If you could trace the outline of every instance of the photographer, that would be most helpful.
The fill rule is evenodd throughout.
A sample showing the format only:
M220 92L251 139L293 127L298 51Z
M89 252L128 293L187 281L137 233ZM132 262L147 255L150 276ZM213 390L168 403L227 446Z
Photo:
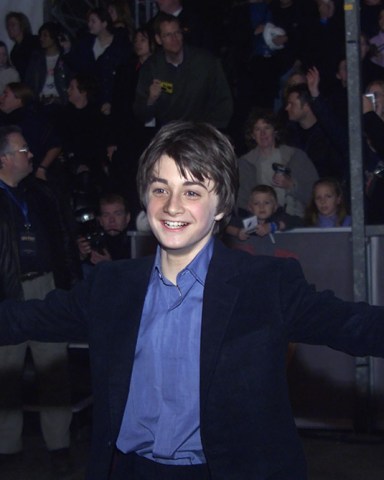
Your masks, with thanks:
M77 243L80 254L80 258L83 262L83 272L86 277L87 266L94 265L104 261L116 260L126 258L130 258L130 240L126 233L131 216L125 199L119 194L110 193L102 196L99 202L99 212L97 218L99 227L94 230L83 234L78 237Z

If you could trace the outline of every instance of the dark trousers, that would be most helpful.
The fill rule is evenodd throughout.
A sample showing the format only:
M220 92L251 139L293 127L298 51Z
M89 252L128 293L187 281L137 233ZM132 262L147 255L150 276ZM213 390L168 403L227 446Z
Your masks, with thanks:
M162 464L149 460L134 453L125 454L117 453L115 458L114 467L110 480L211 480L208 468L206 464L181 466L167 465Z

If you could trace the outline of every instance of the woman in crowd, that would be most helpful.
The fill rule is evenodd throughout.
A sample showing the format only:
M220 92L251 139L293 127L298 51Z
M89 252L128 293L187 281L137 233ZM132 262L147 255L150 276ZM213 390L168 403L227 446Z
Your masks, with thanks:
M126 0L109 0L107 3L107 8L108 12L111 17L113 24L114 29L114 33L120 35L125 36L131 42L133 38L134 26L130 10L128 4Z
M27 16L24 13L11 11L6 15L5 20L6 27L9 38L15 43L10 54L11 62L18 72L22 81L23 81L32 52L39 47L37 36L32 35L31 30L31 26Z
M132 212L137 213L140 209L140 204L136 192L135 180L137 171L137 160L148 144L154 133L153 125L144 126L133 116L132 105L140 69L143 64L152 54L154 50L154 42L147 28L143 27L134 32L134 55L128 64L119 68L116 75L114 87L112 107L112 117L113 131L117 140L118 149L113 156L110 172L111 188L124 193L128 197Z
M136 69L138 71L143 63L151 56L154 51L155 47L154 41L150 34L149 30L145 27L140 27L142 28L137 29L134 36L134 43L133 41L134 48L134 52L137 58Z
M9 61L8 50L6 44L0 40L0 95L2 95L5 87L8 83L15 82L19 82L19 75L16 69L11 66Z
M111 113L111 104L114 81L116 70L122 65L127 64L131 55L131 44L125 41L118 35L114 35L112 20L107 10L103 8L94 8L89 11L87 19L88 23L89 35L81 39L70 50L65 57L73 71L80 73L84 73L94 75L98 81L100 86L100 92L98 100L101 107L102 112L107 115Z
M134 35L133 45L134 55L129 63L121 66L117 69L114 83L112 107L113 115L113 123L118 136L125 136L127 128L133 128L133 123L136 123L132 110L132 106L140 69L143 64L152 54L155 48L154 41L151 36L149 30L145 27L137 29Z
M109 120L100 110L94 100L97 95L97 83L94 77L84 74L76 74L70 82L68 90L68 104L64 109L60 125L60 133L63 140L63 150L68 163L72 179L80 180L76 177L86 171L81 178L90 183L89 188L101 190L105 183L105 174L108 161L107 157L108 135L108 124Z
M312 186L318 177L317 171L309 158L302 150L282 144L280 140L281 135L279 131L276 116L268 111L259 111L255 110L249 117L246 130L246 137L252 149L239 159L239 169L240 181L238 201L239 213L247 209L249 196L253 186L259 184L269 185L276 190L279 206L283 207L287 213L293 215L304 216L305 208L310 199Z
M60 36L62 32L59 26L53 22L46 22L39 28L39 35L40 49L33 52L31 59L26 72L26 83L31 87L39 101L44 105L64 105L67 101L67 92L70 76L70 71L64 60L60 43Z

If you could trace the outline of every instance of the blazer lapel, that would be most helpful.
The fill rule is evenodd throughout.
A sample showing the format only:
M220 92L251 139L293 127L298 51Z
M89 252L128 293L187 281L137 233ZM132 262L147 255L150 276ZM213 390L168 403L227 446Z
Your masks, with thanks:
M113 329L110 340L109 351L109 365L108 369L109 373L108 383L109 387L109 398L111 409L111 416L112 428L117 434L120 427L127 399L135 353L137 339L143 307L153 262L153 258L145 258L144 261L137 261L137 268L129 271L123 274L121 282L120 303L117 316L111 319L111 329Z
M229 250L222 246L220 242L216 242L215 249L207 275L204 294L201 336L200 369L200 400L201 410L203 410L208 392L211 378L214 372L217 358L227 329L228 323L235 307L239 292L237 288L229 284L228 281L237 271L236 265L232 262Z

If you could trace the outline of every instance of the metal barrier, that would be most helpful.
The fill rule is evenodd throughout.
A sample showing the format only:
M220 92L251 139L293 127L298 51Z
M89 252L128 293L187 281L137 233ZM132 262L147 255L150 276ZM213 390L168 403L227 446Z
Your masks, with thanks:
M357 386L356 372L358 368L355 357L333 350L327 347L298 344L295 351L287 372L292 406L297 425L302 428L355 429L355 419L361 412L361 402ZM269 237L253 237L244 243L230 238L226 242L232 247L253 252L258 255L270 255L297 258L300 262L307 280L319 290L332 289L339 298L350 301L354 300L353 264L351 228L322 229L309 228L274 234L273 240ZM368 290L370 303L377 305L384 305L384 279L382 273L384 269L384 232L382 226L366 228ZM368 375L369 390L364 399L367 418L367 429L384 429L384 360L373 358L362 359L365 374Z

